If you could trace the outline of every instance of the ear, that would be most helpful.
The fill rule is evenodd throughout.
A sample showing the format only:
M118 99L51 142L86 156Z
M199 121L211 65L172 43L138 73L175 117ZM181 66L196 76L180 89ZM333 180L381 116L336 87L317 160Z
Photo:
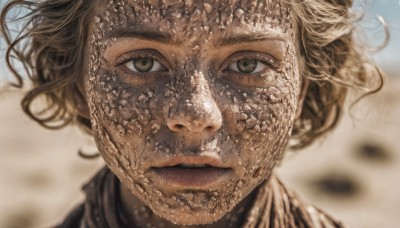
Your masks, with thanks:
M298 99L297 107L296 111L296 115L295 117L297 120L300 116L302 112L304 102L309 86L309 79L303 77L301 89Z
M90 120L90 113L87 101L87 99L84 86L83 80L79 80L76 84L76 90L74 94L74 98L77 111L78 115L86 119Z

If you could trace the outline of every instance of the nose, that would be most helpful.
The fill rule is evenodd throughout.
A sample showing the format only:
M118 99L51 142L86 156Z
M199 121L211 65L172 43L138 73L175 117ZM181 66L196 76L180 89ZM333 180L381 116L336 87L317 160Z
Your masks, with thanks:
M213 97L205 78L196 80L197 82L192 87L186 91L183 91L175 107L171 107L167 123L169 129L174 132L179 133L189 132L196 133L203 133L201 132L211 133L217 131L222 125L222 114Z
M201 99L194 101L196 99L191 99L193 101L187 100L178 106L180 106L176 112L168 118L167 124L170 130L174 132L184 132L186 131L198 133L203 132L207 132L209 133L217 131L222 125L222 117L220 112L217 106L214 101L210 100Z

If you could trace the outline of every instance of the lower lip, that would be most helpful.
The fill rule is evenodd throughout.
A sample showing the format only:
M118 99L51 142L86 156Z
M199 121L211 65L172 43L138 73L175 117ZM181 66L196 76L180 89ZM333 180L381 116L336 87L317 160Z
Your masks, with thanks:
M160 168L151 168L161 178L169 183L186 187L203 187L208 186L216 182L221 179L232 171L232 169L226 168L206 167L208 168L189 168L167 167Z

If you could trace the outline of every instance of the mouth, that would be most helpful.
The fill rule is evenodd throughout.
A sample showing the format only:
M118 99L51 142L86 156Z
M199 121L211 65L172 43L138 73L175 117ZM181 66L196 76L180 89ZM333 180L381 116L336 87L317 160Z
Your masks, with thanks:
M179 187L207 187L222 181L227 178L233 173L233 169L228 167L224 167L220 161L211 158L199 157L192 157L190 158L175 158L166 162L156 167L151 168L157 178L164 184L171 185Z

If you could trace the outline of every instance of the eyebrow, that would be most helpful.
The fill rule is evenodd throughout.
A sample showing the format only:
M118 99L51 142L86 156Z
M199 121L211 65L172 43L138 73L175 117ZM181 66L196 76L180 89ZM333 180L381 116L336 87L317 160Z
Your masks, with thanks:
M283 42L287 41L285 38L277 34L261 34L255 33L257 34L241 34L223 38L220 42L217 42L216 47L219 47L230 46L242 43L251 43L265 41L283 41Z
M177 45L181 44L181 40L174 40L172 34L155 31L141 31L135 28L119 28L113 30L106 34L105 39L116 38L133 38L145 40L149 40L171 45ZM231 36L226 37L214 44L214 47L218 48L228 46L232 46L237 44L246 43L251 43L265 41L284 41L282 42L288 41L284 37L279 34L264 34L254 33L252 34L239 34Z
M172 36L171 34L158 32L150 31L142 31L132 28L117 28L119 29L115 29L110 32L106 34L105 38L107 39L114 38L122 38L120 37L129 38L134 38L146 40L150 40L162 43L169 44L175 44L177 43L173 41Z

